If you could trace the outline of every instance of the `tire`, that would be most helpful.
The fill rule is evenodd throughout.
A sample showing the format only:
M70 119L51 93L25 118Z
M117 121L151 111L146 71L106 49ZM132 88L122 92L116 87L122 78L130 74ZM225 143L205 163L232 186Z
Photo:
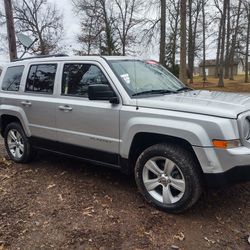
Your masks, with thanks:
M21 163L26 163L30 162L33 158L35 154L33 149L30 143L29 139L26 135L22 127L19 123L14 122L7 125L4 132L4 140L6 149L9 156L14 162Z
M194 205L197 201L202 193L201 176L199 169L196 162L193 158L192 154L180 147L173 144L158 144L150 147L143 151L136 162L135 171L135 178L139 191L143 195L147 202L152 204L160 209L170 213L181 213Z

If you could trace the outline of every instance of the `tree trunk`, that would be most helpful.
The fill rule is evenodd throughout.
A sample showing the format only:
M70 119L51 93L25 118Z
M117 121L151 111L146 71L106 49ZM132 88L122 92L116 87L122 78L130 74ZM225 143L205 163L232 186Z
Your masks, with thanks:
M178 1L176 11L176 15L174 27L173 39L172 52L172 60L171 64L172 68L172 72L175 72L176 58L177 43L178 29L178 24L180 12L180 4L179 0Z
M235 51L237 40L239 25L241 9L242 0L239 0L239 2L237 14L236 24L235 28L235 32L233 36L232 41L231 49L229 57L230 67L231 71L230 69L230 80L233 80L234 78L234 69L233 71L235 60Z
M126 56L126 46L125 35L124 38L122 40L122 56Z
M194 39L193 36L192 18L192 0L188 0L188 23L189 21L188 30L188 52L187 50L188 58L188 72L190 79L190 83L192 83L192 55L193 39Z
M226 28L225 26L226 22L227 8L229 0L224 0L223 7L223 13L221 19L222 17L222 24L221 41L220 57L219 70L219 78L218 87L224 87L224 62L225 42L225 38Z
M248 61L249 57L249 50L250 34L250 4L248 4L248 19L247 32L246 47L245 63L245 82L248 83L249 81L249 73L248 75L249 69Z
M105 28L104 27L106 39L107 53L108 55L112 55L113 53L113 39L111 31L110 22L106 8L106 2L104 1L99 2L101 3L103 11L103 15Z
M126 54L126 36L125 32L126 26L125 28L126 24L126 21L123 17L122 24L123 28L122 29L122 35L121 39L122 47L122 55L125 56Z
M230 12L231 14L230 9L230 0L229 1L229 2L227 10L227 33L226 46L225 63L225 79L228 79L229 77L229 73L230 63L229 59L230 43Z
M206 25L205 8L205 3L206 2L202 1L202 17L203 33L203 70L202 68L203 72L203 87L204 87L206 80L207 82L206 69Z
M181 0L180 12L181 14L181 29L180 33L181 39L180 37L181 41L180 47L181 45L180 52L180 80L185 84L187 84L187 76L186 57L186 0Z
M108 22L107 18L105 18L105 27L106 35L107 49L108 55L112 55L113 51L113 47L112 49L113 45L112 40L111 30L109 24L109 20Z
M217 48L216 57L216 74L215 72L216 77L219 77L219 69L220 59L221 41L222 25L222 17L221 17L219 29L218 40Z
M172 72L173 72L175 71L176 57L177 41L177 28L176 30L176 34L175 32L173 40L172 53L172 63L171 61Z
M198 1L196 7L196 13L194 21L194 23L190 25L193 25L192 38L191 49L189 65L189 70L190 84L192 84L193 83L194 67L195 54L196 46L197 28L198 24L199 16L201 9L201 1Z
M93 20L94 22L93 17L91 17L90 20L89 28L88 33L88 37L87 42L88 40L87 45L87 55L90 55L91 51L92 40L91 35L92 35L91 33L93 25Z
M46 48L48 47L46 46L41 34L39 32L38 36L40 45L40 55L44 55L48 54L48 52Z
M160 28L160 50L159 61L164 67L166 63L165 61L166 43L166 0L161 0L161 11Z
M5 10L6 16L7 30L9 49L9 53L10 61L17 59L17 58L16 39L15 34L14 24L13 15L12 3L11 0L4 0Z

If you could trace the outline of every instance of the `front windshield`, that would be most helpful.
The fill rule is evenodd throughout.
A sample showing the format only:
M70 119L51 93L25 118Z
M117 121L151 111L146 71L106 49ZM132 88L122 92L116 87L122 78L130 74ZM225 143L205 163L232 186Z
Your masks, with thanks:
M173 93L185 87L186 86L182 83L175 77L166 69L162 66L154 61L125 60L114 60L110 62L112 67L114 71L121 81L130 96L134 96L140 94L140 93L145 94L151 94L155 93L159 94L168 93Z

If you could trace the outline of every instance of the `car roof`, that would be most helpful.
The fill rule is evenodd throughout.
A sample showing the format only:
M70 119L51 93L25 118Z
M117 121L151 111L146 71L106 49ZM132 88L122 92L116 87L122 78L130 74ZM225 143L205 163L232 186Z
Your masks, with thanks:
M117 60L134 60L134 59L138 60L138 58L127 56L104 56L96 55L76 56L56 55L50 55L48 56L36 56L27 58L19 59L13 62L7 63L6 65L7 67L12 66L19 65L23 65L31 63L44 63L48 62L69 61L95 61L100 62L104 60L110 61Z

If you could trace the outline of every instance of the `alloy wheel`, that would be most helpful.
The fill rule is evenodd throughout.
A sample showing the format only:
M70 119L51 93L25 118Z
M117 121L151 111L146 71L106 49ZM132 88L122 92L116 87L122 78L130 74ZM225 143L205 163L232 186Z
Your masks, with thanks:
M185 179L182 172L178 166L171 160L165 157L160 156L158 157L154 157L148 160L144 166L143 169L142 177L144 185L149 194L156 200L164 204L172 204L178 202L183 196L185 192L186 187L185 183Z
M12 156L18 159L19 159L23 156L24 152L24 144L22 136L16 129L12 129L8 131L7 140L7 142L8 148Z

